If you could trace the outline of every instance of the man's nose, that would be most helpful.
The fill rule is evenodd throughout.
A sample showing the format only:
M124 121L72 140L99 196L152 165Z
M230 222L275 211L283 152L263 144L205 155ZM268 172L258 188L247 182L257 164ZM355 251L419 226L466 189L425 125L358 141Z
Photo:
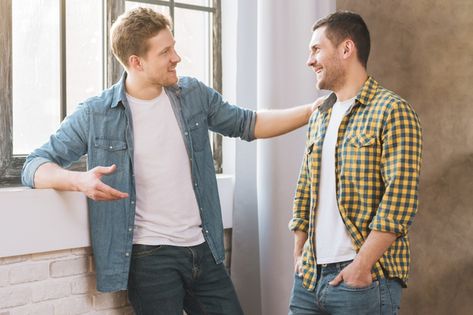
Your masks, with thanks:
M315 63L315 59L313 55L311 53L308 58L306 63L308 67L309 66L310 67L314 65Z
M175 50L173 55L172 62L175 63L179 63L181 61L181 57L179 55Z

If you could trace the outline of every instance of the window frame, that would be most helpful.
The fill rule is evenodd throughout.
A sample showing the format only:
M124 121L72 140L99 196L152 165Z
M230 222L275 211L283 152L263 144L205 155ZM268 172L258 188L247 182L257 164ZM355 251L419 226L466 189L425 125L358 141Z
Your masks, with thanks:
M12 81L12 0L0 0L0 43L2 50L0 58L0 83L0 187L9 187L21 185L21 170L27 155L13 155L13 114ZM213 88L218 92L222 93L222 67L221 44L221 0L211 0L213 6L207 7L182 3L171 0L167 1L159 0L130 0L137 2L169 6L172 20L174 16L174 8L181 8L204 11L212 13L212 78ZM109 87L119 80L123 70L120 64L112 54L108 38L113 21L125 11L125 0L103 0L103 51L104 57L103 68L103 87ZM60 4L59 16L60 26L60 115L61 121L67 116L67 99L66 90L67 86L66 67L66 0L58 0ZM222 136L212 132L213 156L216 173L222 173ZM84 156L69 169L76 170L86 170L86 157Z

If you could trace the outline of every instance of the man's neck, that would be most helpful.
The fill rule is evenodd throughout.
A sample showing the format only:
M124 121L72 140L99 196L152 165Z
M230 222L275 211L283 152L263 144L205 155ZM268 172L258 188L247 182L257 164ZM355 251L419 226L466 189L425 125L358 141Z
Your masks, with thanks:
M359 91L362 87L366 81L368 77L366 70L363 69L362 71L357 71L349 72L346 77L345 84L341 88L334 92L336 95L338 101L344 101L356 97Z
M154 85L144 81L128 73L125 84L126 93L131 96L138 99L146 100L150 100L154 99L160 95L163 89L163 87L159 85Z

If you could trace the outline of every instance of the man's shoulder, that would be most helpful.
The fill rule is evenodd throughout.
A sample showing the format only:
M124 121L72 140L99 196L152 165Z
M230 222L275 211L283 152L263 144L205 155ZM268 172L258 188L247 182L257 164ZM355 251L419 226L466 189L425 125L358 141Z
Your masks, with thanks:
M82 102L82 106L91 110L95 112L101 112L106 110L111 107L113 102L116 101L116 96L118 87L116 85L104 90L99 94L91 97Z
M197 79L193 77L185 76L181 76L183 77L179 77L178 86L182 94L183 93L184 94L192 92L200 92L204 93L210 89L207 85Z
M396 93L380 85L379 84L376 94L371 103L374 105L374 108L384 111L389 111L402 109L406 110L413 111L412 107L406 100Z

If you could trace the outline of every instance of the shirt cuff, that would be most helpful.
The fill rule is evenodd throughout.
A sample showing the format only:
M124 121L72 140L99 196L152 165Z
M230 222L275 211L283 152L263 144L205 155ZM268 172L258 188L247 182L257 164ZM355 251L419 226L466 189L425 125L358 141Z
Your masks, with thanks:
M45 158L41 157L37 157L27 162L26 161L23 168L22 175L21 180L22 178L22 184L29 187L34 188L34 176L38 168L42 165L46 163L50 163L51 161Z
M382 232L387 232L396 234L399 238L399 236L403 236L407 234L407 229L408 228L403 225L392 219L384 217L379 216L375 216L369 226L369 230L374 230Z
M309 221L304 219L298 218L294 218L292 219L291 219L288 225L289 230L294 231L299 231L308 232L308 229Z

